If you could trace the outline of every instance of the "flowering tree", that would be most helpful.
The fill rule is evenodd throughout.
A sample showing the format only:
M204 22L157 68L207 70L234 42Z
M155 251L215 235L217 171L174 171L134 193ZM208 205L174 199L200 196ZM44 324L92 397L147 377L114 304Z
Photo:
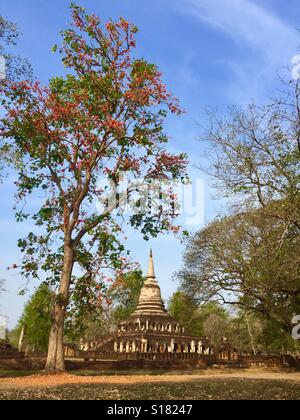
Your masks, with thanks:
M187 161L185 155L172 155L165 150L168 139L163 130L163 123L168 113L181 114L178 102L167 90L156 66L142 59L136 59L132 56L137 28L122 18L116 22L111 21L104 26L97 16L87 14L83 8L72 4L73 23L71 27L62 33L63 39L61 48L54 47L62 56L62 60L69 73L64 77L54 77L46 87L37 82L24 81L15 83L7 81L1 87L2 104L6 112L1 121L1 131L2 141L12 144L22 156L25 164L20 171L17 183L19 200L23 200L35 190L44 195L46 199L33 217L43 233L30 233L26 239L18 241L24 256L21 271L26 276L40 277L40 270L48 273L48 280L58 288L54 305L53 318L46 370L65 370L63 342L65 314L72 292L79 302L83 299L101 301L108 268L114 270L117 279L128 266L124 247L120 241L120 203L136 190L135 179L151 182L161 178L174 180L183 177ZM156 212L137 214L128 217L128 222L146 237L177 229L172 226L173 213L164 214L159 207ZM107 185L112 181L118 186L123 170L133 179L132 188L127 188L125 194L118 194L114 204L109 199L103 211L99 212L94 204L98 200L106 201L108 188L99 188L99 180L104 178ZM16 213L19 221L30 216L22 211Z

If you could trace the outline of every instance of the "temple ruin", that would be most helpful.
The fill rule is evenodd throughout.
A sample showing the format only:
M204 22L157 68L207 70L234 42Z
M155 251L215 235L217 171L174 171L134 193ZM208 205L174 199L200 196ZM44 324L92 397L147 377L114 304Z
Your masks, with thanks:
M147 277L141 291L138 305L134 313L127 319L119 324L115 335L105 340L97 350L119 354L142 353L169 354L190 353L202 355L210 355L212 352L207 339L189 335L185 333L184 326L170 315L166 309L161 296L161 290L156 278L153 259L152 250L150 253L148 271Z

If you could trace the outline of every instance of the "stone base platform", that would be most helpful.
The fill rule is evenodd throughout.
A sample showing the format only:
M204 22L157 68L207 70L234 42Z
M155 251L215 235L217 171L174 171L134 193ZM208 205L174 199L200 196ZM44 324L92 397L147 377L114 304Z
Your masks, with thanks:
M253 367L258 368L289 368L300 369L300 360L287 356L279 357L273 356L271 357L242 357L234 361L217 360L212 357L207 357L202 359L192 360L151 360L147 359L141 360L105 360L85 361L82 359L70 359L66 360L66 367L68 371L97 371L101 372L114 371L126 371L143 370L147 371L172 370L192 370L206 369L211 367L218 368L238 369L245 368L245 369ZM0 359L0 370L13 370L17 371L36 370L43 370L46 362L46 358L35 358L13 359Z

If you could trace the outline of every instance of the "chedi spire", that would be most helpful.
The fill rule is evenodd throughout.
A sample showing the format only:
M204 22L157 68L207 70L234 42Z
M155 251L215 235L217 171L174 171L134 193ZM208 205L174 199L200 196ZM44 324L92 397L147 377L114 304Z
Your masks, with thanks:
M168 315L163 302L161 295L161 291L158 283L156 279L154 266L153 255L152 249L150 252L149 260L147 277L141 292L138 305L134 315Z
M155 274L153 258L153 253L151 248L150 253L149 259L148 270L147 279L151 278L154 279L156 278Z

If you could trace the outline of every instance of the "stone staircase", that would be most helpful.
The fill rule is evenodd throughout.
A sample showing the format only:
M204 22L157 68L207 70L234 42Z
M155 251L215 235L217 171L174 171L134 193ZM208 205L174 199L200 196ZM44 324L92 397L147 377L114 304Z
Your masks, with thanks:
M101 340L98 341L94 350L97 351L114 351L114 346L115 336L113 335L106 335L108 336L104 336Z

